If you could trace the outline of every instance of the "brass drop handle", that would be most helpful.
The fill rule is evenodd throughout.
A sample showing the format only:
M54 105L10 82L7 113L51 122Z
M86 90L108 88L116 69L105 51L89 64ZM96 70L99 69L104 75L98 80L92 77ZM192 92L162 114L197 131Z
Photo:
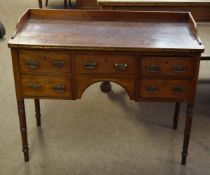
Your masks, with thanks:
M184 89L180 87L174 87L173 90L175 93L180 93L184 92Z
M96 68L97 64L96 62L88 62L90 63L85 63L84 66L86 69L91 70Z
M158 88L153 85L151 85L146 88L149 93L153 93L158 91Z
M63 67L64 65L64 61L58 60L53 60L52 63L53 66L57 68Z
M29 87L35 90L42 88L41 87L41 85L36 83L29 83Z
M66 90L65 89L64 85L54 85L53 88L54 92L58 93L62 93Z
M173 68L174 72L177 73L184 73L186 70L185 66L181 65L174 65Z
M35 60L27 60L26 63L27 67L29 67L31 69L36 69L39 65L39 61Z
M128 64L126 63L116 63L115 66L115 68L119 71L127 70L128 66Z
M148 65L147 67L147 71L150 73L156 73L160 72L160 66L156 65Z

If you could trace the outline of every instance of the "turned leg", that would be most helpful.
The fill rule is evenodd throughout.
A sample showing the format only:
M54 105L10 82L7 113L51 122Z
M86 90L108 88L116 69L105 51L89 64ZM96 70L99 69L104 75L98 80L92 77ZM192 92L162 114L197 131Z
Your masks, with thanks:
M178 122L179 118L180 107L180 103L178 101L175 105L174 117L173 122L173 129L177 129Z
M38 0L39 2L39 8L42 8L42 0Z
M111 91L111 85L109 81L105 81L101 83L100 87L101 91L106 93Z
M22 140L22 144L23 150L22 148L24 155L24 159L25 161L29 161L29 150L28 146L27 131L26 121L25 110L24 100L19 100L17 101L18 105L18 110L19 118L20 128Z
M188 104L187 106L187 110L185 122L184 138L183 146L182 157L182 162L180 162L184 165L186 164L186 160L188 153L188 149L190 138L191 128L193 116L193 105Z
M40 103L39 99L34 99L35 107L35 114L37 125L37 126L41 126L41 118L40 107Z

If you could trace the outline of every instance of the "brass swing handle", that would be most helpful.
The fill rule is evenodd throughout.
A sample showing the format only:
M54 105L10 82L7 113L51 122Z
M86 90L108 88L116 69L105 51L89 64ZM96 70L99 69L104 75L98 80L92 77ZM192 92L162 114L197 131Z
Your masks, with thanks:
M35 90L42 88L41 87L41 85L36 83L29 83L29 87Z
M174 87L172 90L173 92L178 93L183 93L184 91L185 90L181 87Z
M53 66L59 68L64 66L64 61L58 60L53 60L52 63Z
M160 72L160 66L156 65L148 65L147 67L147 71L150 73L156 73Z
M88 62L90 63L85 63L84 66L86 69L91 70L96 68L97 64L96 62Z
M55 91L53 92L59 93L63 93L65 90L65 86L63 85L54 85L52 89Z
M147 87L146 86L146 90L150 93L153 93L158 91L160 90L156 87L152 85L151 85Z
M36 69L39 65L39 61L35 60L27 60L26 63L27 67L31 69Z
M119 71L127 70L128 68L128 64L126 63L116 63L115 66L115 68Z

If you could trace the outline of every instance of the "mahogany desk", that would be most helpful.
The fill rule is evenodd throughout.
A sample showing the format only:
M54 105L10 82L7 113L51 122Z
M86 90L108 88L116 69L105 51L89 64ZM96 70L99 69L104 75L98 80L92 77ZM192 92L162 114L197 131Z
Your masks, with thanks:
M20 125L25 162L29 160L29 154L24 99L29 98L35 99L37 125L41 126L40 115L40 108L39 99L64 99L73 100L80 99L83 93L87 87L96 82L102 81L106 82L112 81L124 87L128 94L131 100L140 101L160 101L175 102L174 125L175 130L177 127L179 112L179 106L181 102L187 103L187 107L182 158L182 164L186 164L193 112L201 53L205 50L197 35L196 25L190 13L180 12L146 12L112 11L56 10L29 9L23 15L17 24L16 31L9 43L11 49ZM101 90L106 90L105 82Z

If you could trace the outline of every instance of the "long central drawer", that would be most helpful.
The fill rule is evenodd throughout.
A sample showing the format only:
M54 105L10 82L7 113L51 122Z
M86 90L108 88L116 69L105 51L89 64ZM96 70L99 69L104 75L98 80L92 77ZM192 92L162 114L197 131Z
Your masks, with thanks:
M88 54L79 54L81 55L76 55L76 72L79 73L99 73L110 74L114 73L121 74L132 74L136 73L136 60L134 56L126 55L100 55Z

